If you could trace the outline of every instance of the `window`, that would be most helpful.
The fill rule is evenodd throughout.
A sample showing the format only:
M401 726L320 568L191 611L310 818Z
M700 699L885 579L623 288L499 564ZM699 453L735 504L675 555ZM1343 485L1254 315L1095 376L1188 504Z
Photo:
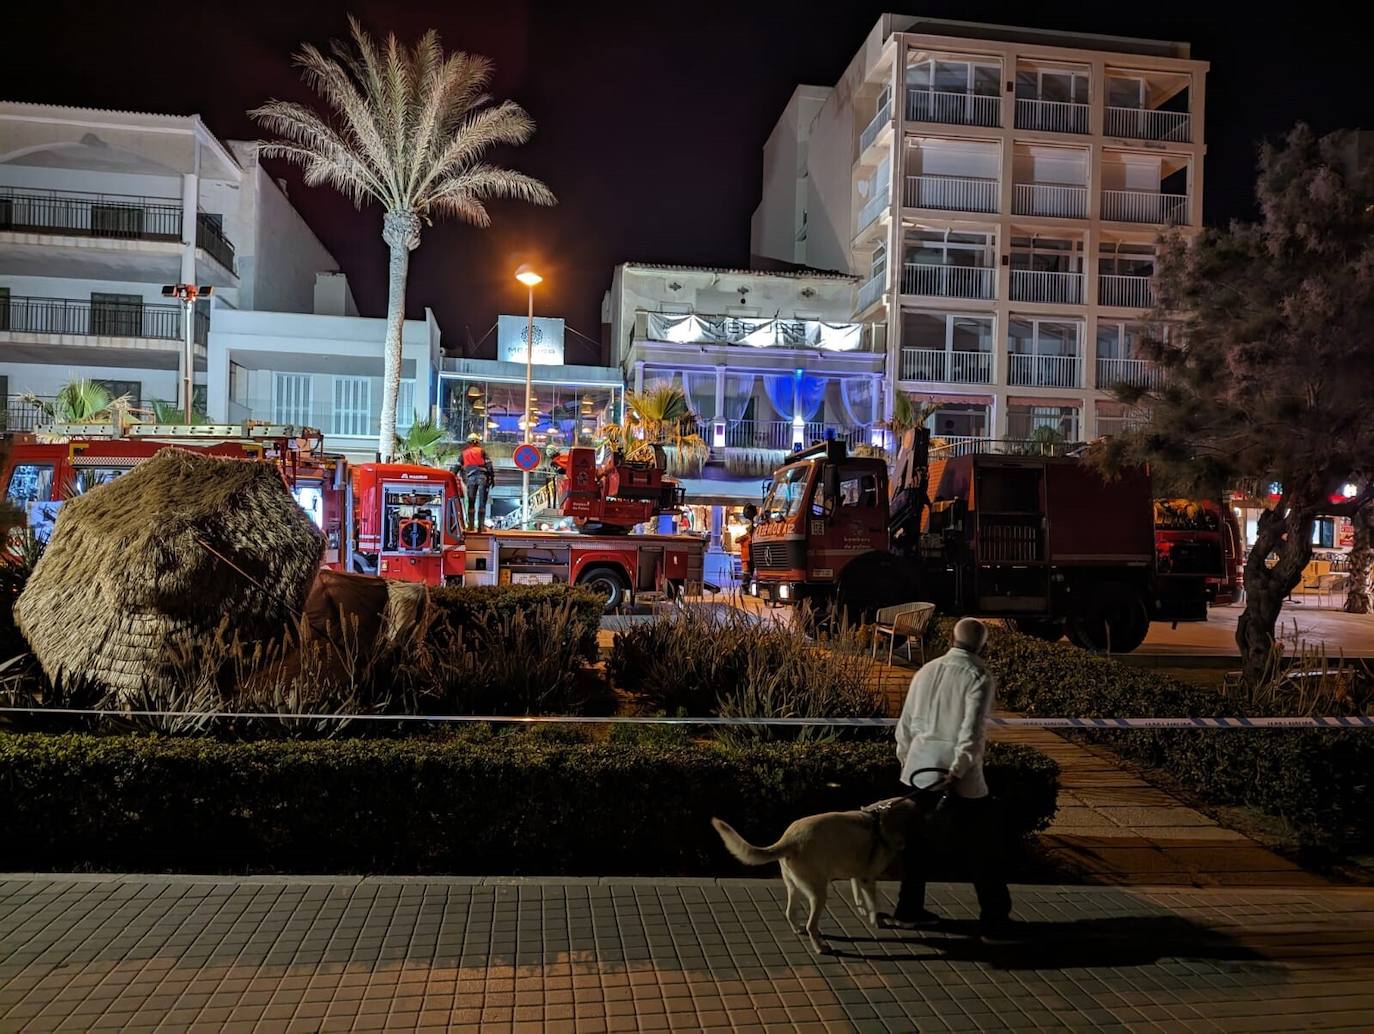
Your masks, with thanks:
M1016 73L1016 95L1018 99L1081 104L1089 103L1089 81L1087 73L1062 69L1056 70L1023 69Z
M142 235L144 227L144 211L140 206L103 203L92 204L90 211L91 233L96 236L137 238Z
M1099 254L1099 273L1105 275L1138 276L1150 277L1154 273L1154 249L1152 245L1119 243L1114 245L1103 245Z
M141 396L142 385L140 381L132 381L101 379L95 379L94 383L104 387L113 400L127 395L132 408L140 408L142 403Z
M1122 360L1143 358L1141 343L1148 334L1147 326L1138 323L1099 320L1097 340L1097 358Z
M992 352L993 322L991 317L944 315L908 311L903 313L902 344L904 348L919 348L963 352Z
M992 234L959 232L948 230L923 230L908 238L906 258L907 263L983 268L993 266L994 239Z
M1036 237L1012 237L1011 242L1011 268L1020 270L1063 273L1079 273L1082 268L1083 242L1081 238L1063 239Z
M810 464L803 463L785 469L776 476L762 507L763 514L772 519L785 519L795 515L801 506L811 468Z
M111 482L128 472L128 468L120 467L84 467L76 470L74 480L75 494L83 494L98 486Z
M273 423L293 425L299 427L310 426L312 403L312 378L307 374L283 373L273 373L271 410Z
M10 290L6 287L0 287L0 330L8 330L10 326Z
M928 91L986 96L998 96L1000 92L1001 68L996 64L980 64L962 61L928 59L910 64L907 71L907 86Z
M876 476L870 473L852 475L841 480L839 488L839 502L842 507L861 508L875 507L878 502L878 484Z
M415 422L417 415L415 408L415 382L403 380L399 385L397 408L397 428L403 432L412 427Z
M90 333L94 335L136 337L142 335L143 300L137 295L97 293L91 293L91 318Z
M946 439L957 438L979 438L987 436L988 408L986 404L968 403L945 403L940 405L927 417L926 424L934 437Z
M870 279L885 278L887 251L886 244L880 244L874 249L870 261Z
M1010 320L1009 333L1009 349L1013 355L1066 356L1078 355L1079 323L1066 321L1015 319Z
M1107 95L1106 102L1108 107L1139 109L1143 107L1145 82L1141 77L1109 76L1107 80Z
M1077 441L1079 416L1077 407L1055 406L1009 405L1008 410L1008 432L1011 439L1032 440L1048 437L1065 442Z
M334 377L334 407L333 422L335 435L367 436L371 429L371 393L372 377ZM398 410L398 425L400 414Z
M50 464L21 463L14 466L7 491L8 501L23 506L33 502L50 502L54 469Z

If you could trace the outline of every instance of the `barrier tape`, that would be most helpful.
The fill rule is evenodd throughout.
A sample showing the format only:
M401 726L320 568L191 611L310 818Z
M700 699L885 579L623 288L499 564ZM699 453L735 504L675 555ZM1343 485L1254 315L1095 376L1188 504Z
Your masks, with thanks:
M896 726L896 718L836 718L812 717L746 718L741 717L593 716L419 715L271 712L77 709L0 706L0 714L11 713L103 717L161 717L170 718L316 720L460 723L743 726L804 726L886 728ZM1006 728L1084 729L1099 730L1153 728L1240 730L1244 729L1289 728L1357 729L1374 727L1374 716L1199 717L1146 717L1126 718L989 716L988 725Z

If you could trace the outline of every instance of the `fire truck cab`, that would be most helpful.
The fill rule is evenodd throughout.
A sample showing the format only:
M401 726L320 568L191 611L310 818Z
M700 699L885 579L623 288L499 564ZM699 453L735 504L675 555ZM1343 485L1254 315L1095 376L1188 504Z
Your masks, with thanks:
M368 463L353 467L351 511L356 515L355 534L350 542L347 570L399 580L438 585L461 580L466 566L461 511L461 493L456 476L449 471L416 465Z

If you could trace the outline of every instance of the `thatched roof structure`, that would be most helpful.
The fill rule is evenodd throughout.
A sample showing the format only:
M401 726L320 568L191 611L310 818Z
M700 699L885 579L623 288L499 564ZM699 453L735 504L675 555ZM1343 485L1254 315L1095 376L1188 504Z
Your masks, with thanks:
M203 679L221 680L228 659L215 643L217 630L243 644L277 638L294 629L322 555L323 537L292 497L275 466L266 463L216 458L168 447L123 476L62 505L48 546L15 607L16 619L49 679L88 679L126 694L139 690L191 689Z

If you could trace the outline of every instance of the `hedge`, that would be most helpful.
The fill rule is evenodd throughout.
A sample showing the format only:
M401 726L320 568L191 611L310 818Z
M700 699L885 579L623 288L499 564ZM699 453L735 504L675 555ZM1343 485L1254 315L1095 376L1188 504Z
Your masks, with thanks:
M577 875L740 874L708 823L713 814L725 817L746 835L767 843L802 814L857 806L895 794L896 764L891 743L763 744L734 748L657 736L622 735L600 744L579 737L518 734L462 736L446 740L231 743L154 737L25 734L0 736L0 862L7 869L86 869L133 871L242 872L246 871ZM1005 800L1008 836L1023 836L1047 825L1055 810L1058 765L1028 748L993 744L985 768L990 785Z
M541 585L459 586L434 588L430 597L438 619L454 631L481 624L489 620L509 620L518 611L530 612L541 606L561 607L566 603L574 611L577 634L576 650L585 660L594 661L598 655L597 635L604 610L605 599L591 590L558 584Z
M1374 842L1374 734L1360 730L1345 731L1308 729L1222 730L1141 729L1128 731L1074 733L1161 770L1212 803L1249 806L1286 819L1304 845L1334 849ZM996 676L1000 705L1030 715L1100 717L1208 717L1237 715L1237 706L1220 694L1079 649L993 628L987 655L989 670Z

